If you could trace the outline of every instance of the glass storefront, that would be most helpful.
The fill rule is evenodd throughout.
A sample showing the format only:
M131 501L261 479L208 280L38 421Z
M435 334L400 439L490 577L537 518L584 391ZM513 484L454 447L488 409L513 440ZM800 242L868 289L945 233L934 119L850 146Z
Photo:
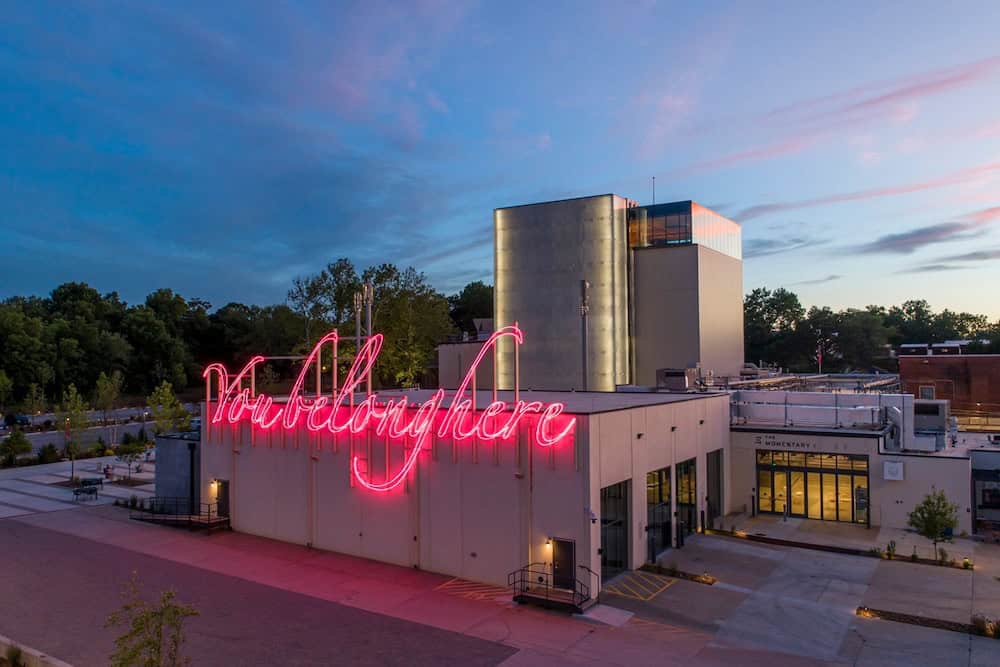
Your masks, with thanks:
M685 201L629 208L628 218L629 247L639 248L699 244L738 259L742 258L741 229L738 224L694 202Z
M676 497L678 519L685 533L691 533L697 530L697 506L696 459L690 459L676 465L677 499Z
M658 554L671 546L671 536L670 485L671 481L670 467L647 473L646 478L647 508L647 560L654 563Z
M629 513L631 480L601 488L601 554L602 580L607 580L625 569L629 566Z
M756 450L757 476L757 508L759 512L822 520L868 524L869 486L868 459L867 455L844 455L763 450Z

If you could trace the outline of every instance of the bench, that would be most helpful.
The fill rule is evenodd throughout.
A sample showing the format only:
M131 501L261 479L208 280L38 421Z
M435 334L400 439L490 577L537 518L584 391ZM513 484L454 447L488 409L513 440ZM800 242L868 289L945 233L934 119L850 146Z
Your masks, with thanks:
M74 500L80 499L80 496L87 495L97 498L98 494L98 490L97 486L90 485L92 486L83 486L73 489Z
M81 487L99 486L103 488L103 478L85 478L80 480Z

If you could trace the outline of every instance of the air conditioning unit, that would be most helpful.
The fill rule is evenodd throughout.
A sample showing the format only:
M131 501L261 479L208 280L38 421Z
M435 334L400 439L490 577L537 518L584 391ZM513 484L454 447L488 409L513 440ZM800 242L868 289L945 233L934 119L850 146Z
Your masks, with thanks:
M699 368L678 369L667 368L656 370L657 389L672 391L687 391L696 387L699 375Z

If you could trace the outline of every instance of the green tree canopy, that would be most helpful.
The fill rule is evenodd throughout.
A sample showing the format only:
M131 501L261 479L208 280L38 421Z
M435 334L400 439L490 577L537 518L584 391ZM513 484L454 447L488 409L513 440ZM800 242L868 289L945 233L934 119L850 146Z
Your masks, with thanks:
M23 455L30 453L32 449L30 442L23 432L18 428L14 428L10 434L0 442L0 462L6 466L11 466L15 465L17 458Z
M937 546L939 542L946 540L946 533L954 530L958 522L957 514L958 510L958 505L949 501L943 491L933 490L908 514L908 523L917 533L933 542L936 559L938 554Z
M468 284L458 293L448 297L451 318L456 328L471 335L476 333L473 320L479 318L493 318L493 286L485 284L481 281L475 281Z
M176 396L170 383L164 380L147 399L147 403L151 410L154 422L154 430L156 434L187 430L190 425L190 415L184 408Z

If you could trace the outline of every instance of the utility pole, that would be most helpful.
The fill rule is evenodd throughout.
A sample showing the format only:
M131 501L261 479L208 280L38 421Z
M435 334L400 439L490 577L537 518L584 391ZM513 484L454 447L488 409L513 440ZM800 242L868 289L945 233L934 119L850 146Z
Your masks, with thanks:
M588 388L588 325L589 303L589 291L590 283L586 280L581 280L581 300L580 304L581 326L582 356L582 390L587 392Z
M366 282L363 286L365 304L366 308L366 327L367 340L370 340L373 334L372 312L373 302L373 293L374 289L372 283ZM367 381L367 395L370 396L372 392L372 385L371 370L369 370Z
M653 176L652 179L652 203L654 206L656 202L655 191L655 176Z

